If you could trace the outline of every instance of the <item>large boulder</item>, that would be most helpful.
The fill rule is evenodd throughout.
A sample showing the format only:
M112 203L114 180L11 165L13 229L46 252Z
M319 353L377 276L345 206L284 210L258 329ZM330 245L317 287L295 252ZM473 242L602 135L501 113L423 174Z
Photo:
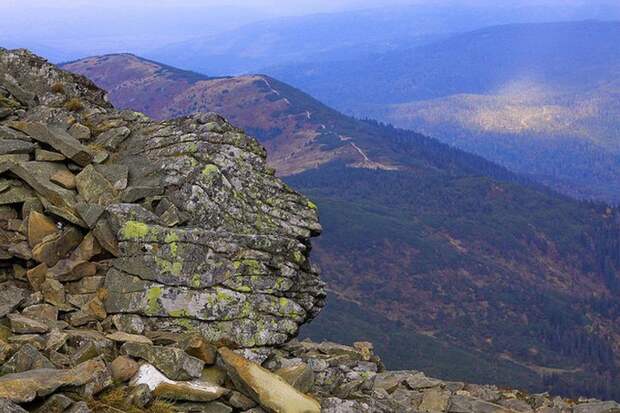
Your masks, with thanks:
M210 113L158 123L139 113L114 110L105 99L105 93L84 78L64 72L28 52L0 50L0 102L7 107L0 122L3 153L0 162L0 203L7 218L0 228L0 265L26 262L27 278L15 273L9 278L28 281L32 290L41 290L45 301L62 309L62 318L74 327L85 327L114 318L137 317L144 330L166 330L177 333L198 333L211 342L223 341L245 348L283 344L297 334L299 326L315 317L324 304L324 286L308 259L310 248L309 239L321 231L314 204L285 185L266 164L266 151L255 141L217 115ZM13 312L23 298L21 283L0 306L0 317ZM14 314L12 322L24 332L45 329Z

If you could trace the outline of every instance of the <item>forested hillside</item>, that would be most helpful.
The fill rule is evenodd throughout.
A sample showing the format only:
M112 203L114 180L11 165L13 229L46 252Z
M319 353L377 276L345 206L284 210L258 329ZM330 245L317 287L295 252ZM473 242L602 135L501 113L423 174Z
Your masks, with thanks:
M618 69L620 65L620 22L586 21L570 23L520 24L491 27L455 36L406 51L382 53L363 59L301 64L268 68L264 71L315 96L333 107L355 116L378 118L401 127L417 130L463 149L477 153L574 196L618 202L620 190L620 141L617 134L620 102Z

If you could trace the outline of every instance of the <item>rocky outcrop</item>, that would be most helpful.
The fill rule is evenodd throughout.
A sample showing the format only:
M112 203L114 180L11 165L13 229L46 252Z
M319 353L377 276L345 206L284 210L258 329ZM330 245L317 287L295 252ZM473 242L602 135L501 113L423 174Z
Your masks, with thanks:
M301 325L315 317L324 304L324 286L308 260L311 237L320 232L315 205L283 184L265 164L265 152L256 142L215 114L202 114L166 122L155 122L136 112L118 112L106 102L104 93L84 78L63 72L25 51L0 51L0 411L77 413L100 412L245 412L249 413L380 412L539 412L612 413L620 408L616 403L584 400L574 401L431 379L418 372L385 372L370 343L357 343L353 346L292 340Z
M12 312L26 293L41 292L44 301L62 308L61 320L75 327L106 321L113 314L144 317L145 329L160 328L176 332L198 331L213 341L226 339L243 348L282 344L296 334L299 325L315 316L323 304L323 286L308 260L309 238L321 232L313 204L278 180L265 162L264 148L215 114L204 114L157 124L139 113L114 111L104 100L104 93L83 78L65 73L24 51L0 52L0 105L4 110L0 130L1 211L0 248L6 289L14 290L2 303L2 316ZM44 328L31 322L20 330L38 333Z

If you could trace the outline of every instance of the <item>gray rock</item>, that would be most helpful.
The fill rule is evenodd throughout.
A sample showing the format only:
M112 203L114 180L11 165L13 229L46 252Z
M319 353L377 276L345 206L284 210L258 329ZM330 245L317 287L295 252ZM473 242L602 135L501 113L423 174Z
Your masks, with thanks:
M0 375L3 375L22 372L35 369L53 369L55 366L31 344L27 343L20 348L9 360L0 367Z
M165 374L170 380L189 380L193 378L200 378L204 365L203 361L189 355L180 349L172 347L155 346L143 343L127 342L121 346L121 352L132 357L139 358L147 361Z

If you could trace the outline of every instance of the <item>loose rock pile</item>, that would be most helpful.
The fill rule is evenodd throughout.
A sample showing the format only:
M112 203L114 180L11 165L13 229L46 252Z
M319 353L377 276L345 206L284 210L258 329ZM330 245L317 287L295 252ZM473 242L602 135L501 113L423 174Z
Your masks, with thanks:
M25 51L0 51L0 412L213 412L321 412L359 412L425 411L474 412L540 411L611 412L617 404L576 403L484 387L438 382L415 372L386 373L368 343L357 343L354 347L291 341L300 325L312 319L324 305L324 286L309 261L310 237L320 232L315 205L283 184L267 165L263 148L216 114L202 114L157 124L140 113L115 111L105 100L105 94L84 78L63 72Z

